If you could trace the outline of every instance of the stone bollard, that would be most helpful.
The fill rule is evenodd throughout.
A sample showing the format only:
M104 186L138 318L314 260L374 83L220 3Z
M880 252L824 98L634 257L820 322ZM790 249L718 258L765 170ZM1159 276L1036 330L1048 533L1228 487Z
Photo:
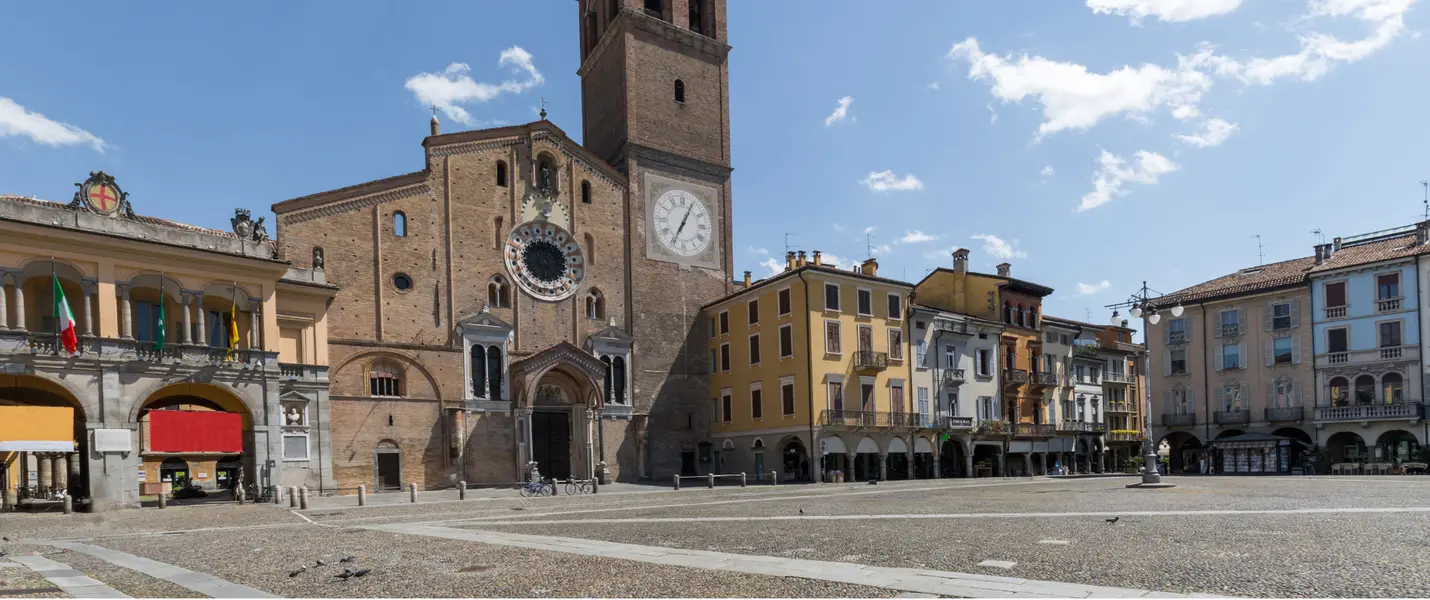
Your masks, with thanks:
M359 485L357 489L357 496L358 506L366 506L366 499L367 491L365 485Z
M707 473L708 488L713 489L715 486L715 473Z
M465 500L467 491L467 483L464 481L458 481L458 492L459 500Z
M771 485L778 485L778 475L777 471L771 471L770 474Z
M680 490L681 482L680 475L675 473L672 477L673 479L673 486L676 491Z
M238 504L241 505L245 503L246 497L245 491L241 488L235 488L235 496Z
M308 510L308 488L305 486L299 489L299 508L302 510Z
M595 494L599 493L599 488L601 484L601 478L597 477L592 480L592 484L591 493Z
M747 477L746 473L742 472L740 474L740 487L747 487Z
M411 503L417 503L417 486L415 482L409 484L409 494Z
M72 496L66 494L63 499L63 510L64 514L72 514L73 511Z
M163 509L167 507L167 494L162 492L158 496L158 508Z
M298 496L298 492L296 486L291 486L288 488L289 494L290 504L290 508L297 508L299 499Z
M274 494L274 501L275 505L281 505L282 501L283 494L283 490L282 486L273 486Z

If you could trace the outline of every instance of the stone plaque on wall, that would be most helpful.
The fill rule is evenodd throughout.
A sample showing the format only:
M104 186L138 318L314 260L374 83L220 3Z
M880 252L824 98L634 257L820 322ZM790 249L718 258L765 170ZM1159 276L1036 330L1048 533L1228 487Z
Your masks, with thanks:
M93 447L96 452L133 452L130 429L96 429L93 433L94 442Z

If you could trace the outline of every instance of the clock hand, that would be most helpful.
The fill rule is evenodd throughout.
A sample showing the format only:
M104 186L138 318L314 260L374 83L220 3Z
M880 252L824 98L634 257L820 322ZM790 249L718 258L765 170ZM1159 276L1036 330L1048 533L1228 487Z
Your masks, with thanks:
M674 237L678 238L684 227L687 222L690 215L693 211L693 205L689 210L688 208L686 215L682 219L678 227Z

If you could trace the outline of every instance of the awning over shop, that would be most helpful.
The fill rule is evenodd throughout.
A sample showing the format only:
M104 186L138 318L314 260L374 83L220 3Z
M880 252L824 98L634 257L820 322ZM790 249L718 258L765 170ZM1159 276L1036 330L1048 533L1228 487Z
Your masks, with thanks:
M74 427L74 409L70 407L26 406L0 406L0 451L59 452L75 452Z
M201 411L152 410L148 412L149 422L149 450L153 452L242 453L242 416L236 413Z
M1294 442L1301 444L1299 440L1280 436L1252 433L1247 433L1214 440L1208 443L1208 447L1221 449L1242 448L1264 448L1287 444Z

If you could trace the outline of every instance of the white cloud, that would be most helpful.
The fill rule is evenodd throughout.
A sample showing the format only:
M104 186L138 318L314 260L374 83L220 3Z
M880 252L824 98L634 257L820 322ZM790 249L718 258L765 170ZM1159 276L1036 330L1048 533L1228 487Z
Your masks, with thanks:
M1179 120L1187 120L1199 117L1202 113L1196 106L1190 105L1181 105L1173 109L1172 114L1173 117Z
M901 244L922 243L936 241L938 237L930 234L926 234L919 230L907 231L904 236L895 241Z
M836 232L841 232L845 231L845 227L841 225L836 223L832 223L831 226Z
M1239 129L1238 125L1219 118L1212 118L1203 122L1203 131L1189 135L1176 135L1177 138L1189 144L1199 148L1204 148L1218 146Z
M1102 280L1101 282L1090 284L1079 282L1077 284L1077 294L1085 296L1095 294L1099 292L1104 291L1110 288L1110 282L1107 280Z
M936 91L940 89L940 84L937 82L932 82L927 85L928 89Z
M767 268L771 276L781 273L785 270L785 263L774 258L770 257L758 264Z
M501 51L498 66L509 67L515 73L526 76L523 81L508 80L498 84L476 82L470 75L470 67L465 63L452 63L441 73L421 73L408 79L404 85L424 104L435 106L451 119L469 125L475 123L470 114L458 104L487 102L503 94L518 94L544 83L544 77L534 66L531 54L517 45Z
M881 172L871 172L868 177L860 181L872 191L878 193L893 191L919 191L924 189L923 183L912 174L907 174L899 178L892 170L886 170Z
M862 231L866 234L871 234L876 230L876 226L868 226Z
M1046 165L1040 172L1041 177L1051 177L1054 173L1054 168L1050 165Z
M888 244L883 244L881 245L874 246L870 248L871 254L876 255L886 255L892 252L892 247Z
M839 267L843 267L846 265L846 261L842 258L829 253L821 253L821 260L824 265Z
M1150 16L1166 22L1183 22L1204 19L1231 13L1240 7L1242 0L1087 0L1086 5L1095 13L1115 14L1128 17L1135 23L1146 17Z
M1130 165L1125 159L1104 150L1099 157L1100 166L1094 177L1095 189L1083 197L1076 212L1082 212L1096 208L1111 201L1113 197L1127 195L1127 191L1122 189L1124 183L1131 182L1151 185L1158 183L1160 176L1178 170L1179 166L1157 152L1139 151L1134 155L1135 163Z
M1042 105L1044 121L1039 128L1040 137L1069 129L1088 129L1107 117L1122 114L1134 117L1145 117L1159 107L1176 107L1195 104L1212 84L1212 79L1195 68L1206 63L1207 57L1201 54L1190 57L1178 56L1178 64L1174 69L1148 64L1137 67L1124 66L1108 73L1092 73L1083 65L1024 55L1016 58L983 53L974 37L952 46L948 58L966 60L970 65L969 78L990 82L992 95L1003 101L1016 103L1032 96ZM1203 54L1210 55L1211 50L1203 49Z
M1002 260L1008 260L1014 258L1026 258L1027 254L1021 250L1017 250L1018 240L1006 241L997 236L990 234L980 234L971 236L972 239L983 241L983 250L994 258Z
M106 144L102 139L87 131L73 125L52 120L39 113L30 111L9 98L0 96L0 137L9 136L25 136L37 143L52 146L61 146L85 144L100 152L105 150Z
M764 248L757 248L753 246L748 246L746 250L752 253L763 256L769 256L769 251Z
M831 114L827 116L824 122L826 126L831 126L837 123L845 121L848 114L848 110L854 99L850 96L845 96L838 99L838 105Z
M990 124L996 124L998 119L998 115L995 109L991 103L986 106L990 114Z
M1384 48L1405 32L1404 16L1417 0L1310 0L1310 10L1303 20L1325 17L1351 17L1373 25L1373 32L1363 39L1347 42L1328 34L1312 32L1300 36L1301 49L1298 53L1268 58L1254 58L1244 61L1218 56L1210 58L1207 62L1214 67L1217 75L1235 77L1248 84L1269 85L1283 78L1299 78L1305 81L1313 81L1325 75L1338 63L1352 63L1363 59Z

